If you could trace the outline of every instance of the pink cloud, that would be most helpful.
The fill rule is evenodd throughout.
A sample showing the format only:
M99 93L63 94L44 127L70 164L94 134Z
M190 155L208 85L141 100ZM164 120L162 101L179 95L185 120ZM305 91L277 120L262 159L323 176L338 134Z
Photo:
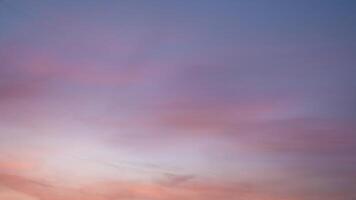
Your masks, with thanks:
M249 188L244 185L224 183L205 182L197 182L184 185L180 187L168 187L152 183L134 182L120 182L120 181L96 183L78 188L70 188L57 186L41 181L30 179L22 176L1 174L0 179L1 183L14 190L20 193L23 193L32 197L47 200L74 200L78 199L99 200L129 199L136 198L140 198L156 200L177 200L181 199L194 200L212 200L218 198L226 199L229 198L246 198L256 200L263 200L267 199L276 200L284 199L295 200L298 198L290 197L282 197L276 194L269 194L257 188Z

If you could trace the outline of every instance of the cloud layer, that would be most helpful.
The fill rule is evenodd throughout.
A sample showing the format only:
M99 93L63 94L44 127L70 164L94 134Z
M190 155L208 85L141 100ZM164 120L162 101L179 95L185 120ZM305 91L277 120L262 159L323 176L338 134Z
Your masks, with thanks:
M226 1L89 1L6 1L0 1L0 199L15 200L112 200L123 199L172 200L213 200L217 199L258 200L333 200L354 199L356 186L356 95L355 22L356 4L350 1Z

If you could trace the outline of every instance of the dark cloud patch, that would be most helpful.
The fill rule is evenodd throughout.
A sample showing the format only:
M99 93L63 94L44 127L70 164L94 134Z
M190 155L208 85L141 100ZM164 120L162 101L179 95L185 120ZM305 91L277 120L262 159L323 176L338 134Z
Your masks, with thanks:
M165 173L164 178L160 183L161 184L168 187L178 187L182 184L191 180L195 178L195 176L193 175L184 175L170 174L166 174Z

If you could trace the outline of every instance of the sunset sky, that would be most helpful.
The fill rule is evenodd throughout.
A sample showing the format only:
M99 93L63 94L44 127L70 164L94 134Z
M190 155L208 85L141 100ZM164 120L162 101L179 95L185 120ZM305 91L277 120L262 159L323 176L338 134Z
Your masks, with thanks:
M349 200L356 199L356 1L348 0L0 0L0 200Z

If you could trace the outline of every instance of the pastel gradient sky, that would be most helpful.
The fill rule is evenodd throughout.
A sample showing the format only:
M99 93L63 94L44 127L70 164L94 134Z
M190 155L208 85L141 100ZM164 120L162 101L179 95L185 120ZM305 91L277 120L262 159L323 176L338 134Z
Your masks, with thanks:
M349 0L120 0L0 0L0 200L349 200L356 199L356 2Z

